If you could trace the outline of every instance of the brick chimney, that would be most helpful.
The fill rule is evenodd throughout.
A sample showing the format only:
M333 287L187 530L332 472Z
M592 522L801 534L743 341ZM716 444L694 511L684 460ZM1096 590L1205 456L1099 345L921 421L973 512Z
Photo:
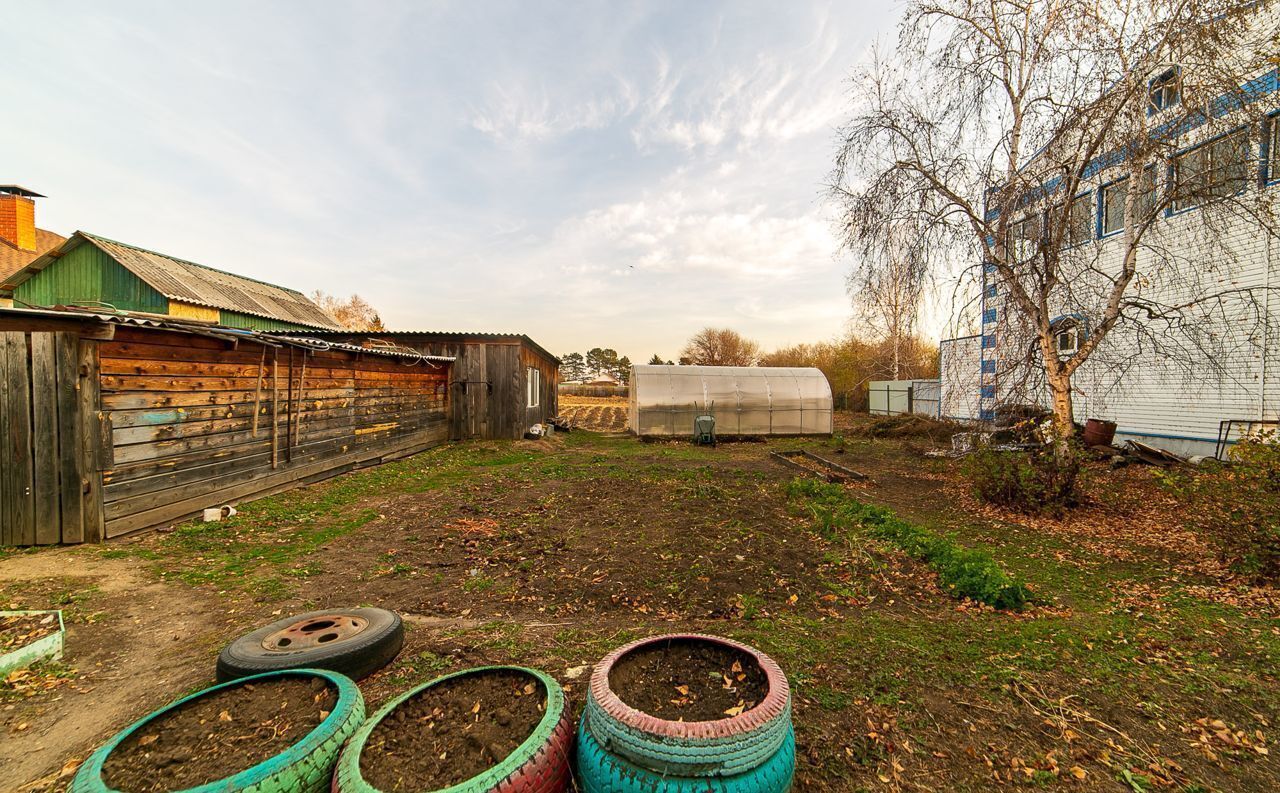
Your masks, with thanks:
M44 197L39 194L16 185L0 185L0 241L20 250L35 252L37 245L34 199Z

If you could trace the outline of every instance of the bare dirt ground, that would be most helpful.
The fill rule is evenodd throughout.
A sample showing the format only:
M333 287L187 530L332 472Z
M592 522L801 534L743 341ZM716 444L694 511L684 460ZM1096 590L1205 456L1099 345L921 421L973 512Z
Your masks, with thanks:
M33 783L32 789L42 789L59 781L64 767L70 772L106 734L210 677L205 662L210 648L216 646L224 608L213 595L161 582L131 560L104 559L96 552L61 549L14 555L0 562L0 603L10 607L62 608L67 624L66 659L61 663L47 665L31 676L15 674L0 703L0 728L4 733L0 755L0 779Z
M843 417L835 439L722 444L713 449L577 431L545 441L459 444L248 505L228 524L190 524L93 549L16 554L0 560L4 598L30 608L66 602L73 628L64 665L44 672L51 688L0 691L7 733L0 750L3 778L23 781L58 772L116 729L210 678L220 643L281 613L326 606L372 604L400 610L409 625L405 648L391 666L361 684L370 706L438 674L483 663L516 662L545 669L563 682L577 708L589 668L609 650L640 635L693 630L727 635L758 646L780 662L793 684L799 756L796 790L982 791L1007 788L1143 791L1280 790L1280 770L1270 746L1280 714L1280 603L1271 591L1239 585L1216 568L1208 547L1182 531L1176 507L1142 468L1098 478L1088 505L1067 522L1044 522L978 508L951 462L921 456L936 441L928 436L870 437L865 420ZM892 546L859 533L821 533L807 504L786 494L793 472L769 460L769 451L803 447L871 476L846 492L966 545L989 550L1006 570L1033 588L1037 604L1022 613L1004 613L947 595L931 568Z
M626 397L600 397L559 395L559 413L561 417L569 420L575 428L598 432L621 432L627 429L628 402Z

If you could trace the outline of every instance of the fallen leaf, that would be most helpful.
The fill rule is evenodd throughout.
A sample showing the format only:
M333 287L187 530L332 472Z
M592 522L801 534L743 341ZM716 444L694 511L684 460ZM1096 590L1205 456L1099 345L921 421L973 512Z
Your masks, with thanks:
M479 700L473 706L470 713L478 714L480 710L481 706Z
M689 693L689 689L687 685L680 685L674 687L680 694L687 697Z
M142 746L146 746L156 742L158 739L158 734L144 735L138 740L138 745Z
M229 722L233 720L231 716L228 711L224 710L225 711L220 712L218 717L220 721Z

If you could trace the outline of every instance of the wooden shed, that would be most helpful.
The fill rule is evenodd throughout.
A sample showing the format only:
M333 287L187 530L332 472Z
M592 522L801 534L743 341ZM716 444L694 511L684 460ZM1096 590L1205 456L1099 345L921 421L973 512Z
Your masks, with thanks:
M450 357L457 360L451 371L450 439L519 439L535 424L545 424L558 413L559 359L524 334L414 331L364 333L311 331L305 334L314 338L338 340L357 345L383 344L409 348L425 354Z
M409 351L366 348L331 339L322 342L208 325L114 314L0 308L0 522L0 545L74 543L98 540L183 519L207 507L264 495L431 448L449 439L453 358Z

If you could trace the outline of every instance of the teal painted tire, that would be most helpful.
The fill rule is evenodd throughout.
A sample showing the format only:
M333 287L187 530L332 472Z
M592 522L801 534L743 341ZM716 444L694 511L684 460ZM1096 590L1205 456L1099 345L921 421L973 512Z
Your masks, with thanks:
M579 729L576 759L577 777L583 793L784 793L792 788L795 766L795 734L789 729L781 745L774 754L754 769L730 776L710 777L684 777L665 775L639 767L604 750L584 727Z
M441 789L438 793L558 793L566 789L570 781L574 730L564 691L555 679L540 671L518 666L490 666L469 669L443 676L416 687L387 703L361 726L343 749L333 780L332 793L381 793L363 778L360 769L360 759L365 745L376 726L399 706L426 689L458 677L497 670L522 672L531 675L541 682L547 693L547 707L542 719L528 737L503 760L479 774L450 787Z
M142 718L115 736L91 755L80 768L68 789L68 793L115 793L103 780L103 767L109 755L127 738L148 723L167 714L192 700L216 691L258 681L266 681L289 677L321 677L337 687L338 698L333 710L317 727L284 752L232 776L190 789L185 793L320 793L328 788L341 747L363 722L365 714L363 698L354 682L343 675L329 671L300 669L265 673L210 687L177 701Z

